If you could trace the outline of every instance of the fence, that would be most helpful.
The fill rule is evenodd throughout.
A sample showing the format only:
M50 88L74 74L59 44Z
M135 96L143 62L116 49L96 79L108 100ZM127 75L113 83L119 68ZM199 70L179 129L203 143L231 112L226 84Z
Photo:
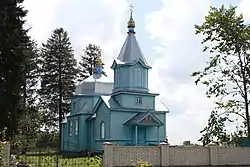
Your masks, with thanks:
M242 147L226 147L210 146L206 147L198 146L170 146L167 144L163 143L158 146L122 146L114 145L111 143L104 143L103 146L104 151L103 160L103 167L131 166L136 163L140 160L145 162L149 162L153 166L201 166L225 166L230 165L234 166L241 165L245 165L250 166L250 148Z
M10 152L10 144L7 142L0 142L0 166L8 167L9 165L9 160L10 156L9 158Z
M90 155L86 157L86 156L80 153L62 153L59 151L59 147L55 144L51 143L43 144L45 143L32 143L32 139L27 142L21 141L22 144L12 148L10 152L11 156L10 161L10 167L65 167L91 167L89 166L97 167L101 167L102 165L102 159L99 157Z

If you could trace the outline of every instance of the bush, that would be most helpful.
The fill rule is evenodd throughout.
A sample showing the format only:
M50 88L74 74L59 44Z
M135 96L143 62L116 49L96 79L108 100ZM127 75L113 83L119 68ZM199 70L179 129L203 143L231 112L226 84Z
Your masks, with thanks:
M3 147L1 143L0 146L0 166L3 166L4 162L3 153Z

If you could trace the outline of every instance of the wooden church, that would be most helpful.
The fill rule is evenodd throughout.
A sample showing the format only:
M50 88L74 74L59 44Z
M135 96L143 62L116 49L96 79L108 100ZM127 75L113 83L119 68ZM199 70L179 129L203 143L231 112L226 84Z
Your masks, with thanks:
M131 12L130 18L128 22L128 34L117 59L114 60L111 67L114 72L114 83L102 74L102 63L100 58L96 59L94 74L85 80L76 87L75 94L72 98L70 112L62 123L62 133L61 150L68 152L80 152L84 151L93 152L98 152L102 151L102 145L105 141L120 145L137 145L141 146L152 145L157 145L162 141L166 141L166 113L168 113L168 108L156 97L160 94L154 93L150 93L148 87L148 73L151 68L143 55L136 38L134 29L135 25Z

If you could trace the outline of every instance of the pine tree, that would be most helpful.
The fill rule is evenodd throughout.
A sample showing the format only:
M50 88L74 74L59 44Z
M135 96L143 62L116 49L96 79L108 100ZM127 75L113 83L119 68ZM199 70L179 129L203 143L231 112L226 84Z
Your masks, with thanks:
M101 57L101 53L102 51L100 47L100 46L93 44L90 43L83 51L84 51L84 53L81 57L81 61L79 63L79 72L78 81L82 81L93 74L93 70L95 65L95 62L96 58ZM105 75L107 74L103 71L102 73Z
M0 131L7 127L7 138L12 137L17 125L17 120L20 115L20 100L21 84L23 83L25 72L25 62L27 61L27 57L25 55L24 50L28 47L29 39L27 35L27 30L24 29L23 26L25 22L23 19L26 15L27 11L23 9L22 4L23 0L13 1L15 0L1 0L0 5L0 62L0 107L1 111L0 124Z
M43 109L45 113L46 126L50 128L55 128L58 124L58 115L61 122L62 116L66 114L69 110L69 104L71 95L72 96L75 86L75 80L77 73L76 65L76 61L73 54L73 51L70 40L66 31L62 28L58 28L53 31L51 36L42 47L41 52L42 61L41 59L41 88L39 92L41 98L40 102ZM62 112L60 114L59 110Z
M39 71L40 73L39 66L40 62L39 55L39 50L35 41L31 40L30 41L30 45L25 50L25 54L27 58L25 72L25 76L24 81L22 85L22 105L24 108L33 106L34 107L35 106L35 102L37 98L37 89L39 78Z
M37 98L37 89L39 78L39 50L38 50L36 42L32 40L30 40L30 44L25 50L25 54L27 58L25 64L26 64L25 73L24 79L21 88L21 105L20 105L23 112L18 121L17 124L18 125L16 134L28 137L28 138L36 136L40 130L41 127L42 115L39 111L39 109L36 102Z

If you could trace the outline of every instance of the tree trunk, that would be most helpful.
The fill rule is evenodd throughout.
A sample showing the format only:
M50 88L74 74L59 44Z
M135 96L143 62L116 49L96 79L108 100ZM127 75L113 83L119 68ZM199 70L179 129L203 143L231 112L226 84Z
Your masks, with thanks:
M59 150L61 150L61 146L62 134L62 124L61 126L62 120L62 73L61 68L62 70L61 65L61 59L59 55Z

